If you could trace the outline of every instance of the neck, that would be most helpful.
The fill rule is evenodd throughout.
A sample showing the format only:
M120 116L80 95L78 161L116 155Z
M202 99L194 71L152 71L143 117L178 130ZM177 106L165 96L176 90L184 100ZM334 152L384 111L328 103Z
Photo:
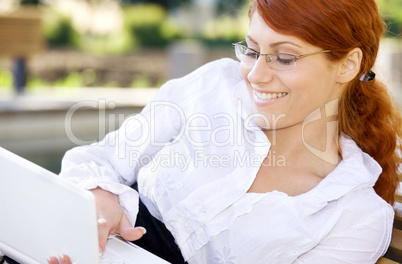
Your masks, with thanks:
M266 130L264 132L272 144L270 149L271 153L284 156L287 164L317 169L316 173L320 175L327 175L328 171L333 169L339 162L337 121L329 121L324 119L312 122L307 125L299 124L284 128L280 128L275 130Z

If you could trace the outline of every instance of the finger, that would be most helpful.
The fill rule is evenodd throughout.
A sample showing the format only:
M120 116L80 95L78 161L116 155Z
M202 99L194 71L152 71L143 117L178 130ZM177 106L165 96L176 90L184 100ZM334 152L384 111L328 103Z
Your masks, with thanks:
M69 257L65 255L62 255L60 258L60 264L72 264L72 263Z
M48 263L51 264L59 264L59 262L57 258L55 257L48 257L47 260Z
M98 221L98 233L99 247L100 253L103 253L105 249L107 241L108 235L109 237L110 229L109 224L105 218L99 218Z
M134 241L139 239L146 233L146 229L143 227L131 227L122 230L120 235L125 239L129 241Z
M125 216L121 219L119 233L124 239L131 241L137 240L141 238L146 232L146 229L143 227L132 227L131 223L127 217Z

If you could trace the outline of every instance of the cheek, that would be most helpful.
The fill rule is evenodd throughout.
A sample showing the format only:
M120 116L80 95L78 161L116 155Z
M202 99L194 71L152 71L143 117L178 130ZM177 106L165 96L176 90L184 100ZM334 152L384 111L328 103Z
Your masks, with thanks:
M246 82L247 84L249 83L248 79L248 75L251 70L249 67L244 66L244 64L242 63L240 63L240 73L242 77Z
M252 92L251 90L250 81L248 80L248 76L251 70L249 67L245 67L241 62L240 65L240 73L246 84L247 85L250 96L251 96Z

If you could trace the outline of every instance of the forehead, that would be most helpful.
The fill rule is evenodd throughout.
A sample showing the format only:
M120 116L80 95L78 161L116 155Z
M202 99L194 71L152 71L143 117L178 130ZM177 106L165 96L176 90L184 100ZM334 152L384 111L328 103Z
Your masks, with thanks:
M246 37L248 41L255 42L260 45L264 44L269 45L274 43L285 42L289 42L294 44L299 47L310 46L306 42L294 36L282 34L273 30L272 28L268 26L256 10L252 15L250 19L250 24L249 31Z

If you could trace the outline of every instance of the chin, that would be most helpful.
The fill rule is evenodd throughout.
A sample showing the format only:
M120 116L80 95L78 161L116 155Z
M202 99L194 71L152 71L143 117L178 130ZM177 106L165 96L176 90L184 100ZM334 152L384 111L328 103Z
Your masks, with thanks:
M253 120L258 127L264 130L273 130L278 129L280 125L278 124L280 121L283 126L283 120L286 116L286 114L284 113L277 113L275 112L265 113L256 107L254 105L254 109Z

